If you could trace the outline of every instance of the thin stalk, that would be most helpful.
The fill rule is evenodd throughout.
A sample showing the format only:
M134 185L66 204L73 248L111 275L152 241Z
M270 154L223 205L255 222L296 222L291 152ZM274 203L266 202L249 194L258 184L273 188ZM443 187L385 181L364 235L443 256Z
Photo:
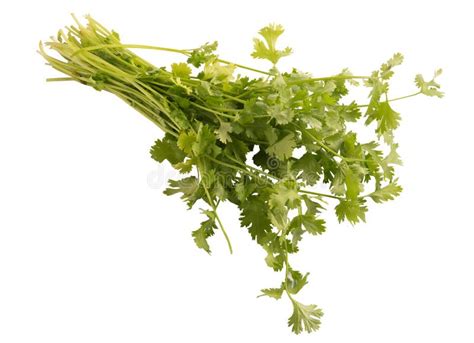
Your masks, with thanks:
M317 81L333 80L337 80L341 79L343 80L358 79L368 79L371 77L369 76L362 76L342 75L333 75L335 76L322 77L310 78L298 80L290 81L288 83L289 85L300 84Z
M340 154L336 151L328 146L324 142L313 135L306 129L302 127L300 127L295 124L292 124L296 127L316 141L322 147L326 150L330 152L334 155L338 157L339 157L347 162L355 161L358 162L367 162L367 160L358 158L347 157Z
M414 93L404 96L399 97L386 100L388 102L396 101L405 99L416 96L422 93L420 92L422 91L417 91L419 92ZM370 105L368 104L364 104L362 105L357 105L357 107L362 108L367 107Z
M216 111L208 107L205 107L198 104L194 102L190 102L190 104L203 110L216 114L216 115L232 119L235 119L235 116L222 113L223 112Z
M314 195L331 198L335 199L342 200L345 198L337 196L330 194L322 193L300 189L299 192L302 193L307 194Z
M112 48L145 49L163 51L177 53L185 55L190 56L193 50L186 50L155 46L150 45L138 44L123 44L101 44L93 46L84 47L79 50L73 54L73 56L78 53L82 51L91 51L106 48ZM240 64L236 63L226 60L218 58L216 61L226 64L230 64L241 69L243 69L263 74L268 75L272 75L271 73L260 70Z
M216 220L217 220L221 230L223 233L227 243L230 253L231 254L233 254L233 251L230 239L219 217L217 212L217 208L206 186L203 183L203 187L205 191L207 197L213 210Z

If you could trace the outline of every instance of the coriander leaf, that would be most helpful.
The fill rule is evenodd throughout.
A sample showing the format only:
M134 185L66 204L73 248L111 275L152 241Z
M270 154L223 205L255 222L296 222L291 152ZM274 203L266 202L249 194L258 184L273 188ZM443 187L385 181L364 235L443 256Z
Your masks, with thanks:
M164 160L168 160L171 164L175 164L184 161L185 155L178 147L176 141L167 136L166 136L161 140L157 140L150 150L151 157L155 160L159 162L163 162Z
M231 64L223 64L216 60L210 60L205 63L204 72L204 80L211 80L210 83L228 82L233 78L233 74L235 69L235 65Z
M391 164L402 165L402 161L397 151L398 146L399 145L394 143L390 145L390 151L388 155L384 158L383 162L387 164L387 165Z
M293 180L289 179L290 180L283 180L279 182L273 186L272 194L270 195L270 199L269 204L271 208L275 208L287 206L290 208L295 208L300 204L301 198L298 192L297 184Z
M215 214L211 211L206 210L202 212L207 216L208 219L202 222L200 228L191 233L198 248L205 250L209 255L211 252L210 247L207 240L210 236L214 235L214 232L217 228L215 221Z
M171 195L179 193L183 193L184 194L180 197L185 200L189 199L198 189L199 183L198 179L194 176L189 177L178 180L169 180L170 187L166 189L163 193L167 195Z
M186 174L190 172L191 172L192 168L195 163L194 159L187 159L183 162L180 162L176 164L173 165L174 168L178 170L179 170L180 173Z
M198 49L194 49L191 54L187 61L187 62L191 64L195 67L198 68L204 63L215 57L214 51L217 49L218 43L216 40L215 42L211 43L206 43L199 48Z
M330 188L332 193L338 196L343 196L345 193L345 177L344 177L342 169L341 169L339 170L334 171L335 176L334 174L333 178L331 182L331 188Z
M293 299L291 299L293 307L293 313L288 320L288 324L292 329L295 334L300 334L304 330L309 333L310 333L319 329L321 323L320 319L324 314L322 310L315 305L304 305L300 303Z
M286 276L286 287L288 292L292 294L296 294L307 284L307 280L309 273L307 273L303 276L299 271L294 270L290 268L287 273Z
M250 195L255 191L258 186L256 183L251 182L247 179L246 178L242 178L235 186L235 190L236 196L238 199L242 204L249 200ZM263 204L259 204L260 207Z
M433 78L429 81L425 81L422 75L420 74L416 75L415 79L415 83L418 88L420 89L420 93L421 93L428 96L435 96L441 98L444 96L444 93L439 90L441 86L434 80L442 73L442 69L439 69L435 71Z
M264 42L260 39L256 38L254 40L254 50L251 55L253 57L259 59L266 59L276 65L280 58L290 55L292 52L291 48L287 47L282 50L276 50L276 43L278 38L284 31L283 26L275 24L271 24L259 30L259 34L264 38Z
M399 196L402 191L402 187L397 184L397 180L394 180L394 181L383 187L376 190L368 195L373 201L377 203L381 203L387 201L392 200L396 197Z
M268 210L268 205L262 197L254 196L249 196L246 201L242 202L241 207L241 214L240 219L242 227L247 227L249 232L254 240L261 244L266 236L271 230L271 225L270 220L267 214Z
M273 105L268 108L268 115L274 119L275 119L276 123L280 125L282 125L290 123L293 119L295 115L294 111L290 108L285 107L280 104L275 104L277 105Z
M339 108L339 112L341 117L346 121L351 122L356 122L361 116L361 112L359 107L358 107L356 102L353 102L348 105L344 105Z
M274 156L280 160L285 160L291 157L292 155L293 150L296 146L293 133L290 133L283 138L267 148L265 151L269 154Z
M292 220L290 224L290 228L297 228L303 226L309 234L315 235L324 233L326 229L325 225L325 221L322 219L315 219L314 215L308 214L301 215L295 216Z
M196 141L196 135L193 133L188 133L184 131L182 132L181 132L178 138L177 143L178 147L182 150L187 154L191 154L193 147L193 145Z
M345 174L346 196L348 198L354 199L358 197L358 196L362 190L362 185L358 175L348 166L343 169L343 173Z
M321 210L324 210L324 207L319 204L319 203L312 200L306 195L303 195L302 197L306 206L307 210L306 209L306 214L310 215L314 215L313 216L321 212Z
M223 143L231 142L232 140L230 136L230 134L233 130L231 123L222 121L221 120L219 128L215 131L217 135L219 140Z
M263 289L261 290L262 294L258 296L260 297L263 296L267 296L273 298L277 300L281 299L284 290L281 286L280 288L271 288Z
M205 155L216 156L218 155L221 149L215 144L216 140L215 134L211 130L208 125L200 125L200 127L197 134L196 139L192 146L192 152L197 156Z
M378 124L376 131L379 135L389 132L395 129L399 126L400 119L400 115L392 109L388 101L384 101L379 103L375 108L373 112L369 114L366 122L367 124L375 119Z
M341 222L345 219L349 221L353 225L361 220L365 222L365 213L367 212L367 208L364 204L364 199L350 199L348 200L340 200L339 204L335 207L337 217L339 222Z
M266 264L275 271L281 271L285 262L285 255L281 253L276 254L274 253L266 247L265 248L267 251L267 255L265 259Z
M305 153L300 159L296 160L292 166L293 170L300 172L299 176L303 180L309 185L314 185L319 181L322 171L322 167L316 154L309 153Z
M175 77L184 78L189 78L190 75L192 71L190 67L185 63L173 63L172 65L171 63L172 73Z
M387 80L391 78L393 76L393 72L392 68L398 65L402 64L404 58L402 54L400 53L395 53L388 61L381 66L381 71L380 76L383 80Z

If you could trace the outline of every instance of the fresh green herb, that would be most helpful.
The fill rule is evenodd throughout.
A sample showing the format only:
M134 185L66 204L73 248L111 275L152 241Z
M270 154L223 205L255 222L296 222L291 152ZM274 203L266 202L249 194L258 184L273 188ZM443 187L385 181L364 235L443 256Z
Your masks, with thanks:
M295 270L289 261L289 255L297 252L304 233L317 236L325 232L326 225L322 212L327 208L333 208L339 221L349 221L352 225L365 220L369 199L378 204L393 199L403 191L395 175L395 165L401 165L393 132L400 125L401 115L392 108L392 102L419 94L442 97L437 78L442 71L436 71L432 80L427 81L419 74L415 79L418 92L389 100L389 84L394 68L402 63L404 57L398 52L377 70L366 76L354 76L345 68L340 74L326 77L315 77L295 69L285 72L279 71L276 65L280 59L291 54L291 48L277 49L277 39L284 31L281 25L269 25L259 31L261 38L255 38L252 57L267 60L272 64L268 72L221 59L217 54L217 42L207 43L196 49L185 50L121 43L118 34L106 28L88 16L86 24L67 27L44 45L59 53L58 58L47 54L40 43L40 53L52 67L68 76L48 80L53 81L73 80L116 95L154 123L165 133L151 148L151 157L159 162L167 161L182 174L189 174L178 180L170 180L166 195L179 194L189 207L205 204L204 221L191 233L196 245L208 253L212 251L207 239L221 230L231 252L232 245L217 210L220 203L228 201L239 207L241 227L247 228L251 236L266 252L265 263L276 271L283 271L283 281L279 287L262 289L262 296L280 299L285 293L291 301L293 312L287 323L296 334L318 330L323 311L315 305L304 305L293 298L308 283L308 275ZM170 68L154 66L129 50L135 48L178 53L186 58L186 62L173 63ZM370 90L368 104L345 101L351 88L360 86L360 82ZM373 129L373 139L367 142L358 141L355 123L362 123ZM237 69L258 76L254 78L236 73Z

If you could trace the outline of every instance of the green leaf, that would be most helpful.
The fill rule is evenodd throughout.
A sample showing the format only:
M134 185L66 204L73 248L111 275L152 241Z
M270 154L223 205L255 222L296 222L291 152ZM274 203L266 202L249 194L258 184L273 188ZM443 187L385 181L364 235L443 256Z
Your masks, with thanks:
M282 125L290 123L293 119L295 115L294 111L290 108L285 107L280 104L275 104L277 105L273 105L268 108L268 115L274 119L278 125Z
M326 229L325 225L325 221L322 219L316 219L314 215L308 214L301 215L295 216L292 220L290 224L290 228L297 228L303 226L309 234L315 235L324 233Z
M380 75L383 80L387 80L389 79L393 76L393 72L392 68L401 64L402 64L404 58L402 54L400 53L395 53L388 61L381 66Z
M236 184L234 189L237 197L239 201L243 204L246 203L250 196L255 191L258 186L258 185L252 182L249 182L248 179L243 178ZM261 205L265 206L266 205L260 203L259 206Z
M319 204L319 203L312 200L306 195L303 195L302 197L306 206L307 210L306 209L306 214L310 215L314 215L313 216L321 212L324 208L324 207Z
M346 220L350 222L353 225L357 223L361 220L365 222L365 213L367 212L367 208L364 204L364 199L350 199L348 200L340 200L339 204L336 207L336 214L339 222Z
M178 147L187 154L191 154L193 145L196 141L196 135L193 133L188 133L184 131L182 132L181 132L178 138L177 143Z
M387 165L391 164L402 165L402 161L397 151L398 147L398 144L393 143L390 147L390 151L389 153L383 160Z
M342 169L341 169L333 171L334 175L335 174L332 180L331 184L331 188L330 188L332 193L338 196L343 196L345 193L345 177L344 177Z
M232 126L230 122L226 122L222 121L221 120L219 128L215 131L217 135L219 140L224 144L232 141L230 134L233 130Z
M271 231L271 225L270 220L267 214L268 210L268 205L262 197L254 196L249 196L246 201L242 202L241 207L241 214L240 219L242 227L247 227L250 234L254 240L255 240L261 245L267 234L267 233Z
M167 195L173 195L179 193L184 193L181 197L183 199L188 199L197 191L199 187L199 183L198 179L194 176L189 177L178 180L169 180L170 187L166 189L163 193Z
M295 208L299 205L301 201L301 197L298 192L297 184L293 180L289 179L287 180L283 180L277 183L273 186L272 193L270 196L270 200L269 202L270 208L275 208L287 206L290 208Z
M322 172L322 168L317 155L310 153L305 153L300 159L296 160L292 166L293 170L300 172L299 176L303 180L309 185L315 185L319 180Z
M162 140L157 140L150 150L151 157L155 160L161 163L165 160L168 160L171 164L175 164L183 161L186 155L178 148L176 140L170 138L169 136L165 136Z
M228 82L233 78L233 74L235 69L235 65L231 64L223 64L216 60L210 60L205 63L204 70L204 80L210 80L211 83Z
M197 134L196 139L192 146L192 152L197 156L208 155L212 156L216 156L220 153L220 148L216 144L216 136L211 130L208 125L203 125L201 124Z
M394 131L399 125L400 119L400 115L392 109L388 101L384 101L379 103L376 107L374 112L369 115L366 122L368 124L374 120L376 120L378 124L376 130L379 135L383 135L384 133Z
M307 279L309 275L309 273L307 273L303 276L299 271L294 270L290 268L287 273L286 280L286 286L289 293L293 294L297 294L307 283Z
M217 49L218 43L216 40L215 42L211 43L207 43L203 45L199 48L198 49L194 49L191 54L187 61L187 62L191 64L195 67L197 68L201 66L203 64L211 59L215 58L217 56L213 53Z
M198 248L205 250L209 255L211 252L210 247L207 240L210 236L214 235L214 232L217 228L215 221L215 214L211 211L206 210L202 212L207 216L208 219L202 222L200 228L191 233Z
M191 172L192 169L195 163L194 159L190 158L191 159L187 159L183 162L179 162L179 163L173 165L173 167L178 170L179 170L180 173L186 174L190 172Z
M181 78L189 78L190 75L192 71L188 64L182 62L180 63L175 63L171 64L172 72L173 76Z
M265 259L266 264L275 271L281 271L285 262L285 255L281 253L276 254L266 248L267 250L267 255Z
M291 48L287 47L282 50L276 50L276 43L278 38L284 31L283 26L275 24L271 24L259 30L259 34L264 38L264 42L260 39L256 38L254 40L254 50L251 55L255 58L260 59L264 59L268 60L276 65L280 58L290 55L292 52Z
M433 78L429 81L425 81L422 75L420 74L416 75L415 79L415 83L418 88L419 88L421 93L428 96L435 96L441 98L444 96L444 93L439 90L441 86L435 81L438 76L442 74L442 69L439 69L435 71Z
M272 225L276 227L279 231L285 232L287 228L288 224L288 209L285 205L279 204L277 205L272 205L268 212L268 216L270 219Z
M356 199L363 189L362 184L358 175L358 174L353 171L352 170L348 165L347 167L343 169L344 175L345 173L346 196L347 198Z
M276 157L280 160L285 160L291 157L293 150L296 146L293 133L290 133L283 138L267 148L265 151L269 154Z
M288 320L288 324L292 330L296 334L300 334L303 330L310 333L319 329L321 323L320 319L324 314L322 310L315 305L304 305L292 299L293 313Z
M373 192L369 194L369 196L373 201L377 203L381 203L387 201L392 200L396 197L399 196L402 191L402 187L397 184L397 180L394 180L394 181L383 187L378 189Z
M356 122L361 116L361 112L356 102L352 102L351 104L342 106L339 110L340 115L345 121L352 122Z
M273 298L277 300L281 299L282 295L284 290L283 287L279 287L281 288L271 288L263 289L261 290L262 294L258 296L260 297L263 296L267 296Z

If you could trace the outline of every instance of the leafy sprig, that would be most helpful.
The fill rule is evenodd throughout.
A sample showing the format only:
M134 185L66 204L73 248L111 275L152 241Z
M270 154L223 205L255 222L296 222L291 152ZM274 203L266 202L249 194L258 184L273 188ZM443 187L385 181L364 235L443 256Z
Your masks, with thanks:
M165 195L179 194L188 207L202 206L203 221L191 232L197 247L211 254L208 238L221 231L232 253L231 241L218 214L219 204L227 200L240 208L240 223L266 252L265 262L272 270L283 272L283 280L278 288L263 288L260 295L279 300L285 293L294 308L288 323L294 333L317 331L323 311L315 305L304 305L294 298L308 283L309 275L292 268L289 256L297 252L304 235L318 236L328 230L323 212L332 208L338 220L355 224L366 220L369 200L380 203L392 200L402 192L394 168L401 163L394 134L402 118L393 108L393 102L420 94L439 97L443 95L436 80L442 70L436 71L432 80L427 81L419 74L415 79L418 92L396 98L389 98L389 80L393 77L395 68L403 62L403 56L398 52L369 75L353 75L347 68L334 76L316 77L295 69L282 73L275 67L279 60L292 52L290 47L278 49L277 40L284 31L282 25L270 24L259 31L261 38L255 38L252 57L267 60L272 64L269 72L221 59L217 53L217 42L205 44L195 49L185 50L153 46L121 43L118 34L107 29L89 16L85 25L76 20L76 25L68 27L45 44L60 55L53 58L40 43L40 53L53 68L67 75L50 81L73 80L116 95L158 126L165 134L150 148L151 157L160 163L167 161L184 176L179 180L170 180ZM154 66L131 51L138 48L177 53L186 57L186 62L173 63L170 68ZM360 82L369 89L369 103L346 102L345 97L353 87L360 87ZM364 124L373 130L373 140L363 142L359 141L354 123ZM258 74L255 78L236 73L237 69ZM321 184L326 184L327 193L321 189Z

